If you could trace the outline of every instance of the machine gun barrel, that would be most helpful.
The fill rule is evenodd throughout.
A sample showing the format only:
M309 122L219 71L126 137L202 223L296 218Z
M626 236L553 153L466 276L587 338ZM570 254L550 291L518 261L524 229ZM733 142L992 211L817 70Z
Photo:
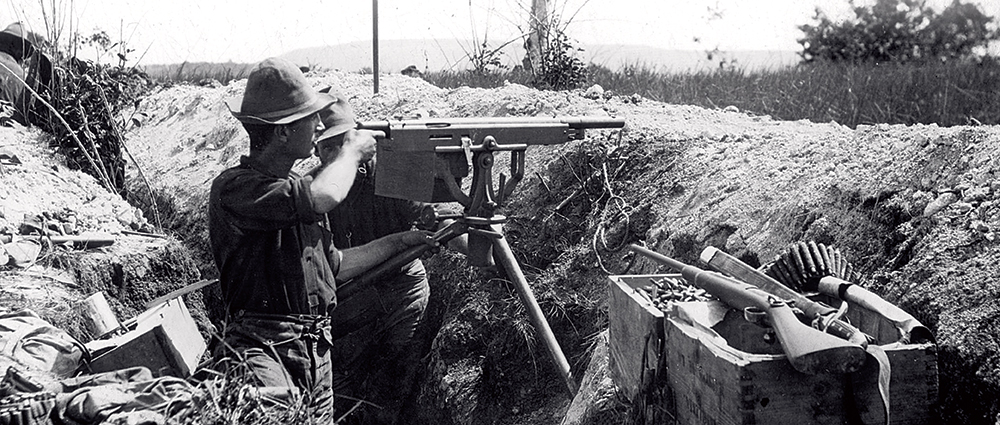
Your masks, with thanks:
M607 128L623 128L625 123L624 118L598 117L585 116L587 117L563 117L555 118L521 117L462 118L449 118L391 121L365 121L359 122L357 128L383 132L389 138L393 137L392 130L445 129L493 128L515 127L519 126L530 127L541 125L557 125L576 130Z
M784 301L756 287L718 273L707 271L688 265L645 248L632 244L629 249L635 252L680 272L687 281L709 292L733 308L763 311L767 316L781 346L792 366L798 371L806 374L831 373L849 373L859 370L866 360L866 351L861 346L815 329L801 322L788 304Z

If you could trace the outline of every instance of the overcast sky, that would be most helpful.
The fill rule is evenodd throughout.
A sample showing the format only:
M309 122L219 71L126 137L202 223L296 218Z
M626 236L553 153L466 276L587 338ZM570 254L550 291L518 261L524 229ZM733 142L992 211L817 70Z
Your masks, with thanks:
M337 44L372 39L372 2L364 0L292 0L286 1L166 0L14 0L0 7L0 26L20 19L41 33L46 31L40 3L59 5L55 14L64 27L68 27L65 17L72 16L76 31L85 36L99 29L106 31L113 41L125 40L127 46L145 54L142 63L177 63L185 61L252 62L300 48ZM725 50L797 50L798 25L809 23L817 6L836 18L849 15L848 0L553 0L555 7L569 24L565 33L582 44L634 44L673 49L709 50L715 47ZM519 37L531 0L384 0L379 2L379 38L384 39L487 39L493 46ZM1000 14L1000 0L972 0L993 16ZM927 0L930 5L941 7L952 0ZM50 6L44 13L52 20Z

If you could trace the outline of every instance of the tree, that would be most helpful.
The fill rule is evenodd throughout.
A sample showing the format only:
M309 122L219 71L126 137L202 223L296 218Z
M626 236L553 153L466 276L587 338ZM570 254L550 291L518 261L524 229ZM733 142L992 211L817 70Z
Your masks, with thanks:
M535 73L543 69L543 59L547 46L549 27L549 0L532 0L532 4L529 17L528 32L524 45L526 53L523 63L524 68L530 72Z
M927 60L937 60L944 61L969 58L980 48L985 48L991 41L1000 39L1000 31L991 28L992 17L987 15L976 5L955 0L940 13L926 6L924 0L878 0L872 6L857 6L853 0L848 0L853 9L854 17L842 22L834 22L818 7L813 19L815 23L798 26L805 36L797 41L804 47L800 55L805 62L822 61L873 62L901 62Z

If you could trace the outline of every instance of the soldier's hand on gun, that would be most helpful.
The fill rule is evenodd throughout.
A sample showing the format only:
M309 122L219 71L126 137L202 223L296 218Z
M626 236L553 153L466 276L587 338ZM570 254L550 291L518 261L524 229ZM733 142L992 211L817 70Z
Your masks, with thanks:
M425 244L431 247L421 258L428 258L440 251L441 245L438 241L433 238L433 233L421 230L413 230L404 232L397 233L397 241L401 246L401 250L404 250L410 247Z
M359 164L370 160L375 155L376 149L376 140L371 130L358 130L352 129L345 133L341 151L347 154L357 155Z
M359 164L369 161L374 156L376 147L376 140L372 131L368 130L358 130L352 129L340 135L317 142L316 149L316 154L324 165L334 161L341 155L351 155L355 157Z

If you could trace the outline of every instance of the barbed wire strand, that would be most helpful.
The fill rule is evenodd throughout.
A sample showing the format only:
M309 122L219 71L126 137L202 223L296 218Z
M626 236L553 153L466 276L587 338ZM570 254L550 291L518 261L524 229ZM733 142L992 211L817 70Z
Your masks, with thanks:
M602 162L602 167L604 190L608 195L608 199L601 211L592 240L592 249L596 258L598 266L607 274L614 274L605 267L604 262L599 251L598 240L603 249L610 252L618 252L627 244L630 225L630 215L632 208L624 198L614 193L608 173L606 162ZM619 221L624 222L624 233L619 244L612 248L608 246L606 235L606 229L610 223ZM612 205L617 206L617 211L614 215L609 215Z

